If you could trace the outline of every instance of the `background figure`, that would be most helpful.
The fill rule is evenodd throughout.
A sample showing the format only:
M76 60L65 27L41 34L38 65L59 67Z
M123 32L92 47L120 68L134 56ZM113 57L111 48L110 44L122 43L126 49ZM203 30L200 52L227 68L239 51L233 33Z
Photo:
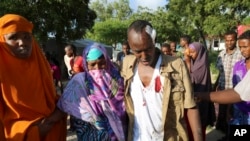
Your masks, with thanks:
M248 70L250 70L250 30L247 30L247 31L240 35L238 39L238 45L242 55L246 58L235 63L233 71L233 84L234 86L238 84L245 76ZM235 125L250 125L250 101L243 101L245 102L241 102L234 104L233 105L233 116L230 122L230 124Z
M130 47L127 41L124 41L122 45L122 51L117 54L117 58L116 62L118 65L120 67L122 63L123 59L126 55L130 55L131 54L130 49Z
M187 113L195 141L201 141L202 139L200 122L198 109L196 108L196 104L194 100L189 74L184 63L181 59L167 55L163 55L159 49L155 47L156 32L148 21L142 20L136 20L130 24L127 32L129 44L134 55L129 55L124 58L121 73L124 78L125 90L125 100L126 110L129 117L128 140L130 141L134 140L138 141L153 140L180 140L187 141L188 139L187 131L184 116L184 109L187 109Z
M51 54L49 52L45 52L45 56L50 65L52 74L53 76L54 84L56 88L57 94L62 94L63 92L63 87L61 79L61 72L60 67L56 65L57 64L53 62Z
M74 61L76 54L76 47L72 44L67 44L65 47L65 49L64 62L67 69L68 79L71 79L73 75L74 71L72 69L74 65ZM75 119L71 114L70 116L70 124L69 131L75 131L75 127L73 125Z
M191 37L188 35L184 35L180 37L180 45L182 48L182 54L183 54L182 56L185 63L186 64L189 71L190 72L191 59L189 53L189 45L191 42Z
M213 89L212 88L210 72L209 66L210 67L207 50L202 44L198 42L196 42L189 44L191 61L191 69L190 74L191 80L193 87L194 92L209 92ZM213 103L205 101L203 101L198 103L200 116L201 120L203 136L203 140L205 141L206 133L206 127L209 125L214 126L215 118L215 112ZM194 140L193 139L191 135L190 141Z
M161 50L163 54L167 55L171 55L169 56L173 55L171 53L171 49L169 44L167 43L163 43L161 46Z
M84 71L83 64L83 59L82 55L80 55L75 51L74 52L74 59L71 60L70 64L72 65L71 68L72 69L71 72L72 76L80 72L83 72ZM75 48L74 46L72 47ZM75 50L76 50L77 49L73 49Z
M233 88L232 80L233 76L233 67L237 61L238 61L244 58L243 57L240 52L236 45L237 39L237 35L235 31L228 31L224 36L225 43L225 47L226 49L221 51L218 56L216 64L216 66L219 71L219 75L217 79L215 84L215 88L217 91L222 90ZM230 105L222 104L219 105L219 110L217 118L216 126L216 130L217 129L221 131L227 135L228 128L228 124L231 117L231 110ZM226 138L225 136L222 140Z
M170 47L172 56L177 56L178 51L176 49L176 42L171 41L170 43Z
M56 93L50 66L38 45L32 34L33 24L23 17L15 14L7 14L0 18L0 94L0 129L2 130L1 123L3 123L4 129L4 137L8 141L62 141L66 141L66 121L65 114L56 107L56 102L59 96Z
M79 55L77 55L74 59L72 70L72 75L74 75L80 72L83 72L84 71L83 64L83 57Z
M67 45L66 45L64 49L65 49L64 62L67 68L67 73L69 77L69 79L71 78L72 74L72 69L74 61L74 58L76 54L76 48L73 44L69 44Z
M113 141L117 140L121 141L125 141L126 135L125 133L127 129L126 116L124 104L124 89L123 80L119 73L118 69L113 65L105 49L102 45L96 43L91 45L84 49L83 55L84 65L84 72L79 73L72 77L72 78L67 85L62 96L58 102L58 107L65 112L77 118L75 121L74 126L76 128L77 136L79 141L98 141L96 140L107 141L111 140Z

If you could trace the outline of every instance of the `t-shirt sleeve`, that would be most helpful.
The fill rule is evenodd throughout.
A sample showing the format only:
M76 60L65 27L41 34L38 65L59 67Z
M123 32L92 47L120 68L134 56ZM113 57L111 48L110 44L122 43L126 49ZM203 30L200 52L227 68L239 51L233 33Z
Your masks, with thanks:
M248 84L250 83L250 71L248 71L244 78L236 85L234 89L240 96L243 101L250 101L250 88Z

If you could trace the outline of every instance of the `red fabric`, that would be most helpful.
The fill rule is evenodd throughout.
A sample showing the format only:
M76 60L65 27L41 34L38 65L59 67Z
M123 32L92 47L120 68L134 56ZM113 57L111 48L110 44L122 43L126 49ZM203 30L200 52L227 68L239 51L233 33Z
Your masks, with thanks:
M72 69L75 73L82 72L84 71L83 66L83 57L81 56L77 56L74 60Z
M237 29L238 33L238 37L243 33L248 30L250 30L250 25L239 25Z
M160 76L157 76L155 79L155 91L158 92L160 91L162 85L160 80Z

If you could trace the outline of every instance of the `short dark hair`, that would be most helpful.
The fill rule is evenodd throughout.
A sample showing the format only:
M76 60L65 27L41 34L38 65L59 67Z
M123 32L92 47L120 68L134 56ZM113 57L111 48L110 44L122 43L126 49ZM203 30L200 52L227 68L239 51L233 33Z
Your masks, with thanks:
M68 44L64 47L67 48L65 47L70 47L70 49L72 49L74 54L76 54L76 46L72 44Z
M170 41L170 43L168 44L170 44L174 43L176 46L176 42L174 41Z
M166 43L163 43L161 46L161 48L166 47L166 48L170 48L170 44Z
M123 41L122 45L125 45L130 48L130 47L127 40L126 40L124 41Z
M246 39L250 40L250 30L248 30L244 32L238 37L238 40L242 39Z
M234 30L230 30L228 31L223 35L225 36L230 35L234 35L237 40L237 34Z
M128 28L127 33L131 30L133 29L134 30L138 33L142 33L142 32L147 25L148 25L152 28L154 27L151 25L152 24L145 20L137 20L133 22L132 22Z
M191 37L188 35L182 35L180 38L184 40L189 44L191 43Z

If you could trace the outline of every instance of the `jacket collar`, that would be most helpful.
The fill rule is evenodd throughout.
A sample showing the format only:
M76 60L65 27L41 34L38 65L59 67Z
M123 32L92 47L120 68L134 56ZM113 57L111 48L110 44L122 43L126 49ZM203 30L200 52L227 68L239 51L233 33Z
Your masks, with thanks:
M162 60L160 67L160 74L165 77L168 77L168 74L171 72L173 72L172 64L170 63L173 59L171 57L161 54ZM136 58L134 55L133 58L132 57L131 61L128 62L128 67L126 73L124 77L125 80L127 80L133 77L134 73L134 69L136 65L137 61L136 62Z

